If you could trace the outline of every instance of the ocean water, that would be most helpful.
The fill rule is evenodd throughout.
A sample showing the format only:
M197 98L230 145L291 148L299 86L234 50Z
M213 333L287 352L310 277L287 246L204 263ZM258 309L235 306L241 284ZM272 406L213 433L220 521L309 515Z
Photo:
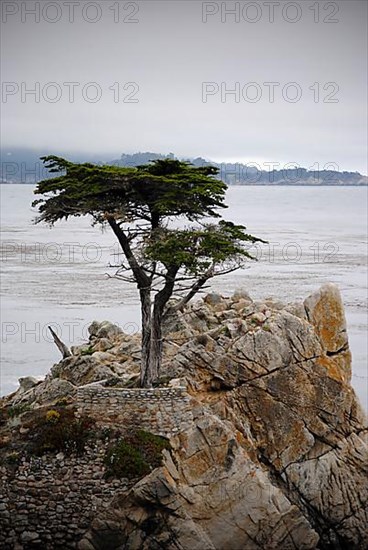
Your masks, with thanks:
M137 331L140 323L138 296L134 286L108 277L116 271L112 266L119 264L118 248L111 233L92 226L86 218L75 219L57 224L53 229L31 223L37 213L30 206L34 197L31 185L0 185L1 201L1 352L0 395L7 394L16 389L19 377L31 375L41 377L61 358L46 328L51 325L68 345L79 344L88 338L88 326L95 319L101 321L107 319L119 324L127 333ZM250 233L268 241L268 245L250 249L259 261L248 263L245 269L214 280L210 288L229 296L238 287L246 288L252 297L258 299L274 296L285 302L302 300L324 283L333 282L339 285L346 309L349 336L353 357L353 385L364 407L368 410L367 281L367 208L368 188L348 187L248 187L234 186L229 188L227 199L229 207L224 213L225 219L246 225Z

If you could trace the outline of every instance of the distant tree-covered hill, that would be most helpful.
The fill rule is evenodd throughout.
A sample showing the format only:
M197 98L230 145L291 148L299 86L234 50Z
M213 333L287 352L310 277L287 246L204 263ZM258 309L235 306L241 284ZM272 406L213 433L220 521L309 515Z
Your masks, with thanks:
M311 169L290 166L278 169L263 170L254 164L232 163L217 163L200 157L185 159L197 166L216 165L219 169L219 177L230 185L336 185L368 185L368 178L358 172L339 171L337 166L332 163L328 166L322 167L315 166ZM38 152L25 149L1 150L1 167L0 182L7 183L35 183L48 176L39 157L49 153L44 151ZM99 164L111 164L123 166L136 166L147 163L152 160L167 158L184 158L176 157L173 153L165 154L149 152L139 152L132 154L123 154L116 159L107 158L97 155L87 155L83 153L56 153L77 162L91 162Z
M368 178L357 172L345 172L338 171L334 165L318 168L317 166L311 170L299 167L293 168L285 168L277 170L263 170L253 164L231 163L218 163L207 160L201 157L186 159L196 166L216 165L220 170L219 177L230 185L236 184L245 185L368 185ZM113 162L123 166L136 166L147 163L151 160L166 158L176 158L172 153L165 155L155 153L145 152L144 153L126 154L122 154L120 158Z

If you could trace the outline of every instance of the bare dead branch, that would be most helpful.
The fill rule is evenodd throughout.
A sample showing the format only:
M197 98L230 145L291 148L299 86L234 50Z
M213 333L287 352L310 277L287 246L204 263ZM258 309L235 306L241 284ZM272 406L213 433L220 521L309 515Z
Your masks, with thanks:
M68 347L64 344L50 326L48 326L52 336L55 343L62 355L63 359L65 359L72 356L72 354Z

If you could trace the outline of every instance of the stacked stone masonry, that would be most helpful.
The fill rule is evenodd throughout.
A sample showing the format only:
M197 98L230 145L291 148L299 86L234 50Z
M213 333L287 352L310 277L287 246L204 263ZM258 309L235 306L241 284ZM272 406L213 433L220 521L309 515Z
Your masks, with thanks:
M88 529L97 512L108 506L117 491L128 489L127 480L113 480L105 479L104 457L110 441L103 444L99 441L96 445L89 446L82 456L48 455L24 458L19 465L0 467L0 548L4 550L42 548L46 550L76 548L80 539ZM99 426L120 429L144 429L158 435L168 437L188 428L192 422L192 414L190 406L190 398L182 388L128 389L106 388L99 385L78 388L77 404L79 412L94 418Z
M0 468L1 477L0 488L0 548L6 550L36 548L52 549L57 548L63 549L76 548L77 542L88 528L97 511L108 506L117 490L126 489L126 480L105 480L103 459L107 448L103 445L98 447L89 447L83 456L46 455L41 457L25 458L15 470L8 467Z
M111 425L118 427L126 427L143 429L152 433L166 437L172 436L189 428L193 420L190 399L184 387L168 388L136 389L108 388L98 385L79 387L77 394L78 413L93 417L100 426Z

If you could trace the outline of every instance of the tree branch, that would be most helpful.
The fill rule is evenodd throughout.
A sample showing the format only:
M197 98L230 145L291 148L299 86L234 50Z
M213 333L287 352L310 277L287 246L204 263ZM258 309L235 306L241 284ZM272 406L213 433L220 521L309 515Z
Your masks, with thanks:
M68 347L61 341L57 335L49 325L48 327L53 337L53 339L56 345L61 353L63 357L63 359L65 359L72 356L72 354Z
M107 215L106 218L109 224L117 238L120 244L131 269L133 273L139 289L148 288L150 287L151 283L149 278L146 274L143 269L139 264L131 248L129 240L125 234L112 215Z
M196 281L192 286L189 292L177 305L173 307L173 311L181 311L185 306L200 290L205 284L208 280L214 276L214 264L205 272L205 274Z

